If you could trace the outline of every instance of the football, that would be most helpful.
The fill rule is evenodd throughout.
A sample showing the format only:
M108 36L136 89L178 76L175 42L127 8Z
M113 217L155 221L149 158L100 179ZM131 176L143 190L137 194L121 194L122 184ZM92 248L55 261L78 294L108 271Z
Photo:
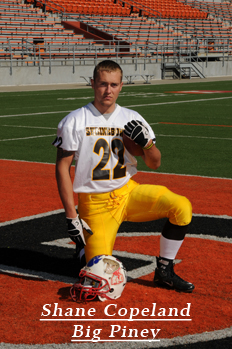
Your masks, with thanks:
M125 147L131 155L136 156L140 156L144 155L144 153L142 147L137 144L123 133L123 142Z

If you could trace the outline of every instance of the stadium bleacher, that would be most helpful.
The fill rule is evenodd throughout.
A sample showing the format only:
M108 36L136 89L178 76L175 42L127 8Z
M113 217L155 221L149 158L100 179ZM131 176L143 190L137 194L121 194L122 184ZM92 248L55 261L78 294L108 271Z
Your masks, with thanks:
M132 57L149 58L151 62L154 56L157 63L157 57L170 56L175 50L171 47L180 47L182 52L187 46L197 46L197 50L204 50L209 55L220 53L225 51L228 57L231 56L232 46L232 4L227 2L212 2L188 0L140 0L136 1L128 0L74 0L0 0L0 60L10 59L28 63L33 60L84 59L102 57L110 58L117 57ZM71 25L75 23L81 23L86 28L76 25Z

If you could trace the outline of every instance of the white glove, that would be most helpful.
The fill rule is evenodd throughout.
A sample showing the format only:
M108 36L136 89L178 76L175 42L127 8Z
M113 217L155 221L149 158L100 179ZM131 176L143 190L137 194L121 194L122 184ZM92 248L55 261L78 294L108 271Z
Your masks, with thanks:
M77 217L73 219L69 218L66 218L68 226L68 233L72 241L76 243L79 247L80 249L84 247L86 244L85 238L83 233L83 229L84 229L91 235L93 235L93 233L90 228L88 224L82 219L79 218L79 215L77 215Z

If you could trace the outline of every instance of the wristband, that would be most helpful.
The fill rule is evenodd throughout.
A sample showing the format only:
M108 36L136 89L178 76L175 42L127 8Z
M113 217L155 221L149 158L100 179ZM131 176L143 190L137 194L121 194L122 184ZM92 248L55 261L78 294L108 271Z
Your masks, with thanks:
M151 148L154 144L153 141L149 146L145 147L142 148L146 150L147 150Z

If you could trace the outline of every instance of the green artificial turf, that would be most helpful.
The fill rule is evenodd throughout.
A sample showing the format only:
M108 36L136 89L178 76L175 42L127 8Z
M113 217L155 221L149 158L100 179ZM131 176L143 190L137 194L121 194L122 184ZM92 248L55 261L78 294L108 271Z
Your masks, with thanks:
M207 93L203 94L169 93L171 92L201 90L232 91L232 81L188 83L162 85L124 85L118 101L120 105L136 110L149 122L157 137L157 146L162 152L162 163L157 172L232 178L231 160L232 140L232 93ZM93 91L90 87L70 90L36 91L0 93L0 159L10 159L54 163L56 156L56 150L51 144L55 137L58 123L69 111L76 109L93 100ZM140 158L138 158L138 169L149 171Z

